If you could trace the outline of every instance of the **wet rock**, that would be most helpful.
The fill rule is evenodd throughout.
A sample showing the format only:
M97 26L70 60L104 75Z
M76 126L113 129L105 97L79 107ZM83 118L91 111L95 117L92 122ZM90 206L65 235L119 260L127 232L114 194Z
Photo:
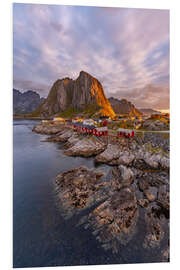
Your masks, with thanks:
M135 168L143 170L144 169L169 169L169 160L168 156L164 156L163 153L164 152L161 152L154 154L146 150L145 151L145 146L142 145L140 149L137 152L134 159L133 161L132 159L133 165Z
M100 185L95 186L103 175L104 175L103 172L95 170L94 171L90 170L83 166L81 166L81 167L73 169L58 175L56 178L56 183L58 186L58 191L59 197L64 208L66 210L70 212L74 209L76 209L83 208L92 203L94 203L94 198L93 194L100 188Z
M106 149L100 154L95 157L95 161L99 163L109 163L114 160L117 160L119 157L119 146L117 145L112 144L108 144Z
M143 199L138 199L137 202L142 208L147 208L149 205L149 201L147 199L141 198Z
M157 169L159 166L160 156L158 155L151 155L150 153L146 152L144 155L143 159L148 166L152 168Z
M157 196L157 193L158 191L156 187L150 187L149 185L148 189L146 189L144 190L144 194L149 201L153 201L156 200Z
M150 169L151 168L143 159L135 158L133 162L133 166L137 169L142 170L146 169Z
M159 167L163 168L164 169L169 169L169 158L165 156L164 157L162 153L158 153L160 154L156 154L149 156L151 157L145 157L144 159L147 164L153 168L155 168L155 169Z
M169 169L170 164L169 159L168 157L162 157L160 160L160 164L162 168L167 169Z
M135 157L135 155L128 151L123 151L125 152L121 152L117 162L118 162L118 164L126 165L130 165L133 161Z
M136 190L138 190L136 179L133 179L133 181L129 187L132 192L136 192Z
M168 193L167 188L164 184L164 186L161 186L159 189L158 195L158 199L157 201L159 205L163 208L164 213L168 219L169 217L169 202L170 204L169 199L169 191Z
M154 186L158 188L163 185L168 185L169 183L169 174L165 172L164 174L163 171L159 171L161 172L153 173L148 173L147 175L149 183L152 186Z
M106 146L105 144L99 141L95 138L85 138L81 140L79 140L71 147L65 151L64 150L64 154L72 156L80 156L89 157L98 154L104 150Z
M60 136L64 131L63 129L63 131L56 133L58 134L52 135L44 140L42 141L45 142L56 142L54 143L59 142L62 140L60 140Z
M144 190L148 189L149 185L148 178L141 178L139 179L138 180L138 184L140 191L146 191Z
M123 182L124 182L128 183L129 186L132 182L134 177L133 171L129 168L126 167L122 165L120 165L119 164L118 169L120 172L121 178L122 176Z
M134 179L134 175L131 169L126 167L122 165L115 167L112 169L112 177L111 182L112 190L119 190L124 187L127 187L131 185Z
M133 153L127 150L129 148L127 145L125 146L122 145L120 146L116 144L108 144L107 147L104 152L103 151L100 155L96 156L96 162L102 163L106 163L110 165L124 165L126 166L131 164L135 157Z
M39 125L34 126L32 130L34 132L42 134L53 135L58 133L64 130L65 126L62 124L63 125L53 126L41 124L37 124Z
M80 139L76 132L75 131L72 135L67 141L65 146L68 148L69 148L75 145Z
M149 169L158 169L159 167L160 166L158 161L157 160L156 156L150 156L147 154L145 154L145 156L141 158L140 159L137 155L133 162L133 166L138 169L142 170Z
M150 248L159 247L166 231L164 225L168 217L166 211L166 197L167 185L161 185L165 182L162 179L167 177L168 172L153 173L145 172L141 173L140 170L134 168L132 169L123 165L119 165L110 169L108 173L104 176L102 172L90 170L83 166L68 171L57 176L56 181L58 188L58 195L62 209L64 209L64 217L69 218L83 210L86 211L86 216L82 216L78 224L87 228L91 228L93 234L105 250L111 249L114 253L118 252L122 244L125 245L130 241L136 232L136 227L138 219L139 213L143 216L139 217L145 219L145 236L143 244L143 248ZM159 174L162 181L156 186L151 185L153 179L157 179Z
M146 248L154 248L160 245L160 243L164 236L164 227L163 229L164 218L161 214L161 209L155 206L148 209L148 210L145 214L146 230L146 234L143 246Z
M170 260L170 250L168 246L166 249L162 250L161 255L162 253L162 262L169 262Z
M141 170L137 169L133 167L131 167L131 169L133 172L135 177L137 178L141 178L143 175L145 173Z
M128 242L134 234L138 216L138 209L135 194L128 189L129 188L125 188L115 193L107 200L95 209L89 216L89 221L92 226L94 230L94 234L96 235L98 240L102 243L102 246L106 249L111 249L115 252L117 252L119 243L124 244Z
M141 199L145 199L144 198L143 192L139 191L139 189L137 189L136 188L135 193L137 200ZM130 188L131 190L131 187Z
M69 129L70 130L67 130L60 135L59 137L59 141L62 142L66 142L73 134L73 130Z

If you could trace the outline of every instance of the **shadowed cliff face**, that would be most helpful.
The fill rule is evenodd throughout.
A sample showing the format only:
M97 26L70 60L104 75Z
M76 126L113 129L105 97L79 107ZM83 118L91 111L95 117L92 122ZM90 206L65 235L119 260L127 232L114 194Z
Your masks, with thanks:
M78 78L75 80L68 78L61 79L56 81L53 85L46 100L44 101L42 105L37 108L33 113L37 115L48 116L61 112L62 112L70 108L77 110L84 110L88 106L92 105L95 111L100 111L101 115L114 116L115 114L108 100L105 96L102 85L98 80L87 73L83 71L81 71Z
M143 114L142 113L142 112L137 109L136 108L133 104L125 99L118 100L118 99L112 97L108 99L110 100L109 101L112 107L115 112L115 113L122 114L129 114L133 116L137 116L137 117Z
M34 91L29 90L23 93L19 91L20 90L13 89L13 114L23 114L30 113L36 109L44 100L44 98L41 98L39 94Z

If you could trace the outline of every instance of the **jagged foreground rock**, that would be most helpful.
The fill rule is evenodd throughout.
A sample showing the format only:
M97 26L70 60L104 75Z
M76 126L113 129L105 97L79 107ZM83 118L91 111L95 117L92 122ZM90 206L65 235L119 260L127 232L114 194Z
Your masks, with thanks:
M116 144L108 144L106 150L101 153L95 157L95 161L98 163L106 163L110 165L119 165L134 166L135 168L144 169L152 168L154 169L161 168L165 169L169 169L169 157L163 153L161 152L154 153L146 150L144 146L138 146L137 144L137 148L133 150L134 149L127 148L126 150L120 146Z
M113 178L108 181L102 180L103 173L99 171L95 171L89 170L85 167L82 166L56 176L56 182L59 188L58 196L65 211L65 217L71 217L76 212L84 208L100 203L100 205L91 212L86 221L86 226L92 226L94 233L102 244L104 248L112 248L116 252L116 247L119 241L122 243L127 243L132 236L138 215L138 211L135 193L127 188L119 189L117 183L117 179ZM123 180L125 185L123 186L129 186L128 178ZM125 183L127 179L127 183Z
M164 226L168 217L164 210L169 203L169 198L164 196L162 187L167 186L167 181L168 175L160 176L161 181L158 182L150 181L152 179L147 177L147 173L142 173L136 172L125 166L121 165L110 169L109 173L105 176L103 172L97 170L93 171L82 166L63 173L57 176L56 180L58 197L60 200L59 205L62 207L65 218L69 218L81 212L85 209L89 209L89 214L82 217L78 225L82 225L86 228L90 227L94 235L101 244L104 249L110 249L115 253L119 251L121 245L126 245L135 235L139 229L137 225L139 218L139 208L142 208L144 212L144 226L145 236L141 247L146 249L159 247L163 239L166 230ZM157 196L152 199L151 193L155 187ZM145 195L147 190L150 196ZM158 175L154 175L155 180ZM153 173L151 176L153 180ZM141 219L143 217L141 213Z
M75 210L79 210L91 206L96 202L100 200L104 199L104 195L99 196L98 190L103 186L98 182L104 174L103 172L96 170L97 171L89 170L85 166L81 166L81 167L73 169L58 175L56 178L56 183L58 186L58 195L60 200L65 211L65 217L71 217Z
M169 255L168 239L169 201L169 158L167 153L153 147L149 149L149 145L138 143L134 140L129 141L123 138L119 144L108 144L93 136L84 137L79 135L63 125L55 128L49 127L41 124L34 128L35 132L51 135L47 140L58 142L63 142L66 149L64 154L74 156L84 156L86 157L95 155L96 162L111 165L108 173L97 170L94 171L82 166L63 173L57 176L56 180L57 188L58 204L65 218L69 218L74 216L80 215L81 217L78 224L91 229L93 233L104 249L110 249L114 252L118 252L122 247L122 245L127 245L142 233L144 234L143 241L141 238L141 247L147 250L156 248L161 250L162 261L168 261ZM138 224L143 222L141 230Z
M87 138L83 138L82 140L73 140L73 143L72 140L68 140L69 144L71 143L71 147L64 151L64 154L71 156L82 156L87 157L94 156L100 153L105 150L106 146L104 143L102 143L95 138L93 136L91 139Z
M97 239L102 243L102 247L106 249L111 249L115 252L118 252L119 247L119 243L124 244L130 241L134 234L137 221L138 217L138 209L135 194L134 192L127 188L123 188L118 191L114 192L114 194L106 201L99 206L90 214L88 218L88 222L90 223L94 230L94 235L97 235Z
M65 125L52 126L40 124L39 124L35 126L34 126L32 130L34 132L41 134L51 135L60 134L66 130L64 126Z
M34 115L39 116L45 116L45 117L53 115L57 113L62 112L69 109L79 110L81 111L90 108L94 113L98 111L103 115L114 116L115 114L109 102L104 93L103 87L100 82L89 74L83 71L81 71L78 78L74 80L67 78L57 80L53 85L46 100L33 112Z

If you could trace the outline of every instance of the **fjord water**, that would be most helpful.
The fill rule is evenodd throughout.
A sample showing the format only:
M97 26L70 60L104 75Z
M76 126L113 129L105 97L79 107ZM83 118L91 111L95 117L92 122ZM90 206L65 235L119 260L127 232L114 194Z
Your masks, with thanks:
M41 141L47 137L44 135L40 135L32 132L32 127L39 121L27 120L14 120L13 131L13 228L13 267L20 267L60 266L69 265L106 264L123 263L154 262L159 261L157 250L149 251L143 251L142 247L143 231L144 225L141 218L139 218L140 225L137 233L128 245L124 246L120 249L118 254L114 254L110 251L105 251L100 244L92 234L90 229L84 229L83 226L77 226L77 220L73 218L65 220L61 213L61 208L57 203L55 188L55 178L57 174L70 169L81 165L85 165L89 168L94 168L93 158L67 157L62 154L62 145ZM105 165L99 169L107 169Z

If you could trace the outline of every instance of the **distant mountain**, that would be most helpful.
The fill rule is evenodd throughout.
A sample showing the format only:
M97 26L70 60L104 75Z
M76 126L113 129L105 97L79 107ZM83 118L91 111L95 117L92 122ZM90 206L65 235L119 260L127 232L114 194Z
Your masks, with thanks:
M106 116L116 116L109 102L104 93L103 87L99 81L86 72L81 71L77 79L73 80L69 78L58 79L53 85L49 92L48 96L45 100L32 114L34 116L42 116L46 117L70 110L80 112L88 110L95 113L99 113Z
M29 90L23 93L18 90L14 89L13 90L13 114L23 114L30 113L38 107L44 100L44 98L40 98L40 95L34 91Z
M142 112L137 109L133 104L125 99L122 99L120 100L116 98L112 97L111 98L110 96L109 101L115 113L120 114L125 114L125 115L127 114L131 116L133 116L140 117L142 114Z
M154 113L160 113L158 111L148 108L140 108L139 111L140 111L144 114L150 115Z

